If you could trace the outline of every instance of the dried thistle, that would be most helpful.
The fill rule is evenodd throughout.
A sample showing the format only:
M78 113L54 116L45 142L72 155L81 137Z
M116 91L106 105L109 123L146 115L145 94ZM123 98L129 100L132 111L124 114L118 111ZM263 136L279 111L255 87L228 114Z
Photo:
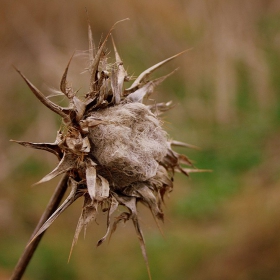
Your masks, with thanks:
M164 80L168 75L149 81L150 74L163 65L183 53L175 55L149 68L140 74L129 88L124 88L124 82L131 80L124 67L112 38L115 57L115 61L112 65L108 63L108 56L105 46L115 24L111 29L101 44L95 49L92 38L92 32L89 24L88 28L89 46L89 64L90 80L89 91L81 100L66 80L71 58L63 74L60 85L60 90L68 99L70 104L68 108L58 106L43 95L21 72L17 70L37 98L47 107L62 117L62 125L58 132L54 143L39 143L14 141L24 146L48 151L56 155L59 161L58 166L38 183L46 182L63 173L69 173L68 185L71 189L70 193L66 199L37 232L33 240L48 228L59 215L81 196L85 199L72 244L71 252L82 229L85 231L90 221L95 220L99 209L107 213L107 230L104 236L98 241L97 246L101 245L109 235L113 233L120 222L132 221L139 239L143 255L150 275L144 240L139 223L137 211L137 203L141 203L149 208L156 221L164 218L162 207L164 196L173 190L173 177L175 172L180 172L187 175L191 172L199 172L203 170L194 169L191 162L185 155L179 154L172 150L172 146L193 147L185 143L169 140L158 115L171 108L171 102L148 105L143 105L143 100L153 92L154 88ZM112 221L111 217L119 205L123 205L128 209Z

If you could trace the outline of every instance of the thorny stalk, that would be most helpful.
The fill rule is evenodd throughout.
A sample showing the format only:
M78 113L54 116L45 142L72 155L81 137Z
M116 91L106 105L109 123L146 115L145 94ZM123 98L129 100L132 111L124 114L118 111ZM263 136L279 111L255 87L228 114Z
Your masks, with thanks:
M69 106L65 108L52 102L23 75L20 70L16 69L33 93L43 104L62 118L62 124L54 143L37 143L12 140L23 146L47 151L53 154L58 158L59 162L55 169L37 183L44 183L63 173L68 173L61 188L68 186L71 190L68 196L60 206L56 209L59 203L49 211L35 231L24 254L23 259L27 264L19 262L18 267L26 268L28 261L29 251L35 250L39 237L75 200L81 197L85 200L71 246L70 255L81 231L85 232L89 223L96 219L99 211L107 212L107 229L105 235L96 243L99 247L116 229L119 223L132 220L137 235L150 279L151 275L145 246L145 242L138 216L137 206L140 202L149 208L154 218L160 221L164 221L163 205L165 196L173 190L173 182L175 171L187 175L193 172L202 172L206 171L195 168L186 155L178 153L172 149L177 146L189 148L194 146L169 138L164 130L160 115L172 107L172 102L149 104L149 97L157 86L173 73L154 79L150 77L156 70L185 52L181 52L166 59L152 66L141 73L128 88L125 83L132 80L131 76L127 73L117 49L111 33L116 24L115 23L102 42L95 49L90 25L88 25L89 49L89 64L87 68L89 73L89 91L82 96L77 96L77 92L68 81L67 76L72 56L67 65L60 83L60 91L69 99ZM115 62L110 64L106 43L111 35L115 58ZM124 206L126 210L113 219L113 215L119 205ZM11 280L20 279L20 277Z

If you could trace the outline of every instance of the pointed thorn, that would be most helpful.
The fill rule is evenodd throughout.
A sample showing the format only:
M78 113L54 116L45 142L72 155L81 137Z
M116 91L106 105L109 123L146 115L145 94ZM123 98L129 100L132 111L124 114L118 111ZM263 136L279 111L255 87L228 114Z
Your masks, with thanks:
M168 62L172 60L186 52L192 49L187 49L177 54L162 61L154 65L141 73L133 83L130 88L126 89L125 92L132 92L136 90L141 82L146 80L150 74Z
M67 113L68 113L69 110L61 107L52 102L47 98L30 82L21 72L21 71L16 68L15 69L20 75L24 80L30 89L37 98L47 107L51 110L59 115L63 118L65 122L70 122L70 119Z
M130 19L128 18L121 20L116 22L111 28L103 41L100 46L98 50L91 66L91 76L90 87L90 91L93 91L94 89L94 85L96 81L95 80L95 76L98 69L98 65L102 54L102 52L110 34L117 24L123 21L128 20Z
M88 10L86 9L87 18L88 28L88 33L89 49L89 59L90 63L92 63L94 58L94 53L95 49L92 33L91 27L90 23Z
M64 154L63 158L61 160L58 165L53 171L48 174L38 182L33 185L36 185L49 181L57 176L70 170L76 167L76 161L77 157L75 155L71 154Z
M12 139L9 141L17 143L25 147L37 149L44 150L50 152L54 154L58 157L59 161L62 158L63 154L61 150L57 144L51 143L35 143L22 141L12 140Z
M75 51L74 51L66 67L61 80L60 85L60 90L69 98L70 98L67 92L67 76L69 67L73 57L75 53Z
M202 150L200 148L194 145L193 145L186 143L174 140L173 140L169 143L171 143L171 146L175 146L182 147L190 148L198 150Z
M118 64L122 63L122 61L116 47L112 34L111 33L111 38L114 50L115 55L115 59L117 63Z
M149 83L147 83L135 91L130 94L126 97L127 99L133 102L143 102L143 98L147 96L150 96L153 92L155 87L161 83L168 77L178 70L178 68L166 75L148 82Z

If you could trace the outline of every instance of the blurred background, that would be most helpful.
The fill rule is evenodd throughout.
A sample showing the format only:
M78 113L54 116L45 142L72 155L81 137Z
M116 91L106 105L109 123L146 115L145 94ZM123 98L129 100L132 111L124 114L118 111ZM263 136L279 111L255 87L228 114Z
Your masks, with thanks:
M280 279L280 103L280 0L172 0L137 1L81 0L77 1L55 0L2 0L0 14L0 89L1 93L0 112L1 123L0 138L0 279L8 279L60 178L36 187L30 186L56 167L56 158L42 151L27 149L8 141L12 139L40 142L53 142L60 123L58 118L41 104L32 94L12 66L17 66L45 95L50 95L54 89L58 89L61 76L72 53L77 51L70 68L69 77L74 87L83 93L87 91L88 73L83 73L86 66L87 34L87 8L96 45L116 21L129 17L130 21L120 23L114 30L113 35L120 54L129 73L137 75L150 66L185 49L193 49L156 72L154 76L158 77L180 67L178 71L157 88L153 97L157 102L172 100L176 107L164 116L165 127L171 138L199 146L201 150L179 150L190 157L198 168L213 169L212 173L192 174L189 179L177 174L173 193L166 200L165 214L166 220L163 226L164 238L159 232L149 212L140 207L141 221L147 244L147 250L153 279L238 280L249 279L266 280ZM67 263L68 256L77 221L81 211L82 201L77 200L52 226L44 237L29 266L23 279L31 280L64 279L74 280L79 279L148 279L147 273L135 232L130 223L120 227L109 242L96 249L95 243L104 235L106 225L101 213L96 223L91 223L85 239L81 238L74 249L71 260ZM65 101L60 97L53 100L60 104ZM108 49L112 47L109 40Z

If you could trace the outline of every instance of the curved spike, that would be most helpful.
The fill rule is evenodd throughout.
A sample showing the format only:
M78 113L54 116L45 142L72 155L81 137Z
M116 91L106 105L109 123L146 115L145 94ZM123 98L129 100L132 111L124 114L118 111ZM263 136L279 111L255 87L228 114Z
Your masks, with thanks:
M194 167L192 162L191 161L186 155L177 153L173 151L174 155L177 157L179 165L180 164L184 164L189 166Z
M141 73L133 83L130 88L126 89L125 90L126 93L130 93L133 92L139 88L139 84L148 78L150 74L168 62L179 56L184 53L190 50L191 49L187 49L187 50L181 52L160 62L154 65L143 72Z
M149 264L148 259L144 237L141 229L140 226L137 216L132 216L132 219L136 232L140 245L142 253L142 255L144 259L146 266L146 267L148 274L149 279L152 280Z
M10 140L10 141L15 142L25 147L37 149L44 150L50 152L54 154L58 157L59 161L62 157L62 152L58 145L54 143L37 143L21 141L14 140Z
M118 52L114 41L113 36L111 36L113 46L115 54L116 64L117 64L116 79L117 80L116 85L113 85L112 88L115 98L115 104L119 104L121 97L123 94L123 85L124 81L127 76L127 73L123 65L123 63L120 57Z
M188 177L189 177L189 173L187 169L183 169L180 165L177 165L174 169L174 171L179 172L187 176Z
M135 91L129 94L126 98L128 101L135 102L142 102L144 97L147 95L150 95L154 90L155 86L159 85L161 83L168 77L174 73L178 68L176 69L170 73L164 76L153 80L147 83Z
M116 63L119 65L120 64L122 65L123 62L122 61L116 47L112 34L111 36L112 42L114 50Z
M66 123L69 122L70 122L70 118L68 114L69 113L69 109L66 109L59 106L52 102L47 98L30 82L21 72L21 71L16 68L14 69L19 73L26 83L30 89L39 100L47 107L51 110L59 115L63 118Z
M70 58L70 59L66 67L61 80L60 85L60 90L70 99L74 96L72 96L69 95L69 92L67 92L67 76L69 67L75 52L74 52Z
M165 102L153 104L148 106L149 109L157 116L159 116L165 112L171 109L176 106L173 103L172 105L172 101L170 101L166 103Z
M101 245L106 239L108 236L110 232L111 226L111 216L116 210L119 204L115 197L112 196L111 198L110 205L107 216L107 229L105 234L97 243L97 247Z
M77 97L75 96L77 92L74 93L72 89L73 88L67 88L67 79L68 69L71 61L73 57L74 53L73 54L68 63L64 73L61 80L60 87L61 91L66 95L69 100L70 98L71 105L69 111L69 115L71 111L71 113L73 113L75 114L71 116L74 118L75 117L78 122L82 117L86 109L86 103L82 101Z
M89 17L87 9L86 8L87 17L88 29L88 33L89 49L89 59L90 63L92 63L94 58L94 55L95 47L93 39L92 32L90 24Z
M73 154L66 154L66 152L56 168L42 179L38 182L33 185L36 185L45 182L46 182L54 178L59 175L72 169L75 168L76 164L77 156L76 156Z
M194 145L193 145L186 143L174 140L171 140L170 142L171 146L175 146L182 147L190 148L198 150L200 150L200 148Z
M128 18L116 22L111 28L106 36L104 40L100 46L93 60L91 67L91 73L90 88L90 92L93 92L94 90L94 86L96 81L95 78L96 72L97 72L100 59L105 45L107 41L110 34L117 24L123 21L128 20Z
M180 172L185 174L185 173L189 174L190 173L198 173L211 172L209 173L213 172L213 170L207 169L200 169L192 168L194 169L190 168L181 168L179 169L175 168L176 173L177 172ZM182 172L183 171L185 172Z
M141 199L140 201L147 205L150 209L154 217L160 219L158 220L164 221L164 217L162 211L159 209L156 198L153 192L149 187L142 183L139 183L137 186L136 190L140 195ZM155 221L157 222L156 218Z

